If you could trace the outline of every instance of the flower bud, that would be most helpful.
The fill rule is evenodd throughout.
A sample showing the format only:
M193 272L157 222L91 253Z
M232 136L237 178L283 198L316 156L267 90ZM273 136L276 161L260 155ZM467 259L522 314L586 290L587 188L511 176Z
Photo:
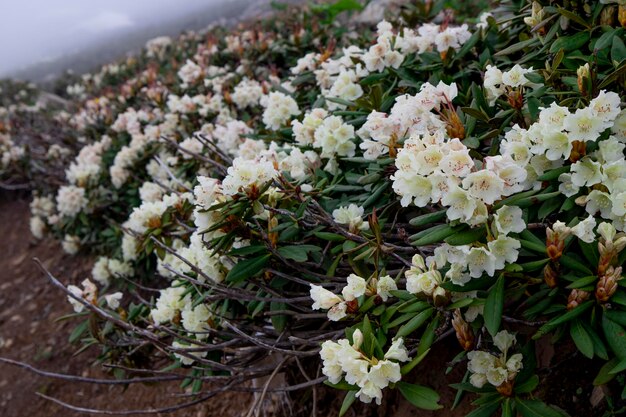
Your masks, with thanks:
M544 268L543 272L544 274L544 280L547 285L551 288L555 288L557 285L557 280L559 275L558 268L549 262Z
M622 27L626 28L626 5L619 5L618 8L618 20Z
M574 289L569 294L567 306L567 310L571 310L577 307L583 302L589 299L590 293L586 291Z
M507 397L511 397L513 393L513 381L507 380L500 385L501 386L496 387L497 391L503 396Z
M580 66L577 70L577 77L578 89L584 96L587 92L587 83L590 77L590 71L589 62L584 65Z
M622 267L615 268L611 266L607 270L605 274L601 276L596 287L596 293L595 291L596 299L601 303L605 303L609 301L609 300L616 291L618 286L617 282L621 279Z
M356 329L352 335L353 343L352 347L356 350L359 350L363 342L363 336L362 332L358 329Z
M615 22L616 8L614 5L605 5L602 10L600 16L600 24L604 26L604 25L609 26L614 26Z
M468 323L464 320L459 309L456 309L453 316L452 323L453 327L455 330L457 339L464 350L469 352L473 349L475 338L472 330Z
M623 236L617 239L613 242L614 246L614 250L618 253L625 249L626 247L626 236Z

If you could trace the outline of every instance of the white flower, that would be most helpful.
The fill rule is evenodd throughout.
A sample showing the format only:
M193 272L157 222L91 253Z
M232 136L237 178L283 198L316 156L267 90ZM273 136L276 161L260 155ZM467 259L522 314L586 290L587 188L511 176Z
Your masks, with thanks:
M116 292L116 293L105 295L104 297L107 304L111 309L116 309L120 306L120 302L124 295L120 292Z
M471 280L471 276L466 271L466 266L464 262L463 264L457 263L452 263L449 270L446 272L445 277L449 279L453 284L462 286Z
M232 95L231 96L233 101L239 109L243 109L247 107L252 107L258 104L263 94L263 88L259 82L245 78L234 88Z
M495 367L488 370L486 374L487 381L491 384L497 387L504 383L508 377L508 370L505 368L499 367Z
M522 354L518 353L513 355L508 359L506 363L506 367L509 372L517 372L522 369L523 365L523 358Z
M351 204L348 206L342 206L334 210L332 214L334 221L340 224L347 225L350 231L354 233L360 230L369 230L369 223L363 221L364 208L360 207L355 204Z
M322 373L327 376L330 382L336 384L340 382L343 375L343 371L340 363L340 359L339 355L342 350L341 346L338 343L328 340L321 344L320 356L323 361Z
M568 158L572 149L572 143L570 136L560 131L548 131L543 138L543 144L546 149L546 156L549 160L554 161L558 160L561 158Z
M343 288L342 293L343 296L346 301L351 301L365 294L366 286L366 280L354 274L350 274L347 278L347 285Z
M173 320L177 313L183 310L185 306L191 303L191 295L189 294L184 295L187 291L185 287L181 285L177 286L173 286L160 291L160 295L156 303L155 307L151 312L152 318L156 324L164 323Z
M178 74L179 78L186 84L189 84L193 83L197 80L202 76L202 68L198 65L192 61L188 59L184 65L179 69Z
M426 177L399 170L391 177L393 181L393 188L396 193L402 197L401 201L401 205L405 207L412 203L419 207L424 207L431 201L432 185L430 180Z
M75 254L79 251L80 247L80 237L66 234L62 242L62 247L65 252L71 255Z
M222 182L222 191L224 195L231 196L243 191L248 192L254 188L258 189L263 185L276 177L278 173L272 162L265 159L255 160L245 160L241 158L236 158L227 170L227 175Z
M261 103L265 108L263 115L263 122L270 130L277 130L287 123L291 117L301 113L295 100L291 97L279 92L271 92L269 95L262 98Z
M208 351L188 351L192 349L196 350L202 347L202 346L192 343L188 344L175 341L171 344L173 348L181 352L174 352L174 356L179 360L181 364L186 365L191 365L198 359L205 357L208 353Z
M477 206L477 201L465 190L457 186L456 186L451 189L451 191L442 198L442 204L443 204L449 207L446 212L448 219L453 220L459 219L463 221L469 220L472 216Z
M527 85L528 81L525 75L533 71L533 68L526 69L522 67L517 63L512 69L502 74L502 83L507 86L515 88Z
M519 254L519 250L521 247L520 241L511 237L500 235L497 239L488 242L488 247L490 252L495 258L495 270L503 269L505 267L505 263L512 263L516 262Z
M400 337L394 340L386 353L383 358L391 360L396 360L400 362L405 362L409 360L408 352L404 345L404 339Z
M72 217L76 216L82 210L87 206L88 202L87 198L85 196L85 189L75 186L70 185L66 186L63 186L59 188L56 198L57 205L57 209L61 215Z
M496 174L492 171L483 169L469 174L462 182L463 187L468 190L469 195L475 198L480 199L487 204L492 204L503 196L505 182Z
M494 213L493 218L496 229L500 234L507 235L510 233L520 233L527 227L523 219L523 213L522 209L516 206L508 206L504 205Z
M581 159L571 166L571 180L574 185L580 187L594 185L602 181L601 164L593 160L588 156L586 156Z
M496 357L492 355L487 352L481 351L471 351L468 354L469 363L468 361L468 368L472 373L479 374L484 374L494 367L496 362Z
M200 340L205 339L209 336L209 331L211 328L208 322L213 316L206 304L200 304L192 308L192 304L188 304L182 311L181 318L182 316L182 324L184 329Z
M613 202L610 195L605 192L595 189L589 193L585 199L586 204L585 209L589 214L593 215L599 211L603 218L608 218L612 211Z
M325 289L322 287L317 285L311 284L310 292L310 296L314 302L312 306L313 309L316 310L322 309L327 310L331 308L337 304L342 302L342 299L337 295L330 291Z
M573 177L568 173L564 173L559 175L558 179L560 184L559 185L559 191L567 197L570 197L577 194L580 190L580 187L573 184L571 178Z
M351 139L355 136L354 126L344 123L342 118L338 116L330 116L325 118L321 125L316 128L314 135L314 141L313 146L322 150L321 155L322 158L330 158L336 156L346 156L351 157L355 155L356 145Z
M614 226L610 223L606 222L603 222L598 225L597 231L603 239L607 242L613 242L617 232Z
M371 367L368 376L368 380L372 382L381 389L387 387L391 383L397 382L401 380L401 376L400 365L397 363L386 359L380 361Z
M483 247L475 247L470 249L466 257L466 261L472 278L478 278L482 276L485 271L489 276L493 276L495 272L496 257L493 254Z
M30 218L29 225L31 233L36 239L42 239L44 236L46 228L46 225L44 221L38 216L34 216Z
M563 127L569 132L569 137L570 141L596 141L601 132L610 126L601 118L593 108L587 107L588 108L579 109L573 114L566 116L563 123Z
M621 101L619 95L613 92L606 92L605 90L601 90L596 98L590 101L589 107L593 109L599 118L604 122L613 122L620 113L620 103Z
M482 388L487 382L487 378L485 374L479 373L473 373L470 378L470 382L474 387L478 388Z
M626 191L611 195L611 201L612 205L611 212L613 214L620 217L626 215Z
M397 285L394 279L390 275L386 275L379 278L377 282L377 287L376 291L378 296L385 302L392 296L391 291L397 290Z
M493 339L495 345L501 352L506 353L510 347L516 343L516 337L512 334L505 330L502 330L495 335Z
M418 294L422 293L428 296L432 296L436 288L443 282L440 274L437 270L432 271L422 272L417 271L413 268L405 273L407 281L406 286L407 291L413 294Z
M489 106L495 104L496 100L500 96L504 93L504 86L502 86L503 81L502 80L503 74L501 70L494 66L487 65L486 70L484 76L484 86L487 92L487 98L489 102Z
M581 241L588 243L593 243L595 239L595 235L593 231L596 225L596 221L594 216L590 215L584 220L580 222L575 226L571 228L571 233L578 237Z

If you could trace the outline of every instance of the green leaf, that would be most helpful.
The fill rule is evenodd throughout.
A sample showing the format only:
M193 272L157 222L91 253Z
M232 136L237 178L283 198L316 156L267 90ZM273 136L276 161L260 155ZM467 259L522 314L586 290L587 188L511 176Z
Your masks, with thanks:
M80 339L87 329L89 324L89 320L85 320L73 329L73 330L69 337L69 343L73 343Z
M521 50L535 45L539 43L538 39L532 38L527 40L519 42L508 47L494 54L494 56L505 56Z
M489 403L482 406L474 410L470 413L464 417L492 417L496 410L502 406L499 401L494 403Z
M563 16L577 23L586 28L591 28L590 24L584 19L573 12L567 9L557 6L557 12ZM566 51L570 50L579 49L586 41L581 44L575 48L570 49L566 49ZM589 37L587 34L587 40ZM552 48L551 51L552 53Z
M614 368L613 367L610 371L611 374L617 374L625 370L626 370L626 359L622 359Z
M409 223L413 226L419 227L436 222L445 218L446 214L446 210L442 210L440 211L426 214L418 216L410 220Z
M282 332L285 328L287 321L287 315L281 314L271 315L271 321L274 328L278 333ZM270 304L270 311L282 311L287 309L286 303L272 301Z
M583 31L570 36L560 37L551 45L550 49L550 53L555 53L562 49L567 52L579 49L589 41L589 32Z
M455 246L465 245L473 243L480 240L486 236L487 232L485 227L480 227L453 234L443 240L450 245Z
M609 372L613 369L620 363L620 359L616 357L609 361L604 364L593 381L593 385L596 386L604 385L614 379L616 375Z
M462 229L453 227L447 224L442 224L444 225L439 225L418 233L410 237L412 241L412 245L417 246L423 246L432 244L440 242Z
M611 59L616 66L623 61L626 57L626 46L621 38L617 36L613 38L613 42L611 50Z
M226 277L226 281L232 283L238 283L243 281L262 272L263 269L268 262L271 256L270 254L265 254L251 259L247 259L239 262L233 267Z
M411 320L401 327L399 329L396 337L404 337L412 333L425 323L427 319L431 317L434 311L434 308L430 308L424 311L423 311L416 315Z
M564 414L555 410L543 402L539 400L524 400L516 398L517 409L520 414L524 417L563 417Z
M526 393L530 393L535 390L539 383L539 377L536 375L534 375L531 377L523 383L515 386L514 388L514 392L518 394Z
M511 398L506 398L502 403L502 417L514 417L513 412L513 407L514 403L513 403Z
M504 289L505 283L503 274L501 275L492 289L489 293L485 302L484 313L485 326L491 335L494 336L499 331L502 316L504 301Z
M430 351L430 349L428 349L425 351L420 355L415 356L410 362L401 367L401 373L402 375L406 375L426 357Z
M308 258L307 253L311 251L310 245L305 245L297 246L287 246L279 247L277 251L282 256L287 259L293 260L297 262L305 262Z
M571 284L566 287L569 289L576 289L584 287L590 285L594 283L598 280L598 276L593 275L585 277L581 278L580 278L575 281Z
M594 350L593 341L590 335L586 331L582 325L580 320L576 319L577 320L573 320L570 326L570 335L578 349L583 355L591 359L594 355Z
M558 326L564 323L577 317L582 314L589 309L593 305L594 301L588 300L571 310L566 312L566 313L551 320L547 323L540 327L536 334L532 338L536 340L542 336L550 332Z
M421 356L430 349L431 346L435 339L435 331L437 330L439 323L439 314L431 321L424 332L421 337L416 355Z
M593 275L593 272L586 265L574 258L567 255L562 255L559 261L560 263L568 268L582 273L586 275Z
M418 408L428 410L437 410L442 408L442 406L438 404L439 400L439 396L437 392L428 387L408 383L400 381L396 385L405 399Z
M343 241L347 239L342 235L334 233L326 232L314 232L314 235L319 238L323 240L330 241Z
M339 417L342 417L348 410L354 402L356 398L356 393L359 391L348 391L343 401L341 408L340 407Z
M602 318L602 326L608 345L618 358L622 359L626 359L626 331L623 327L609 319L605 313Z

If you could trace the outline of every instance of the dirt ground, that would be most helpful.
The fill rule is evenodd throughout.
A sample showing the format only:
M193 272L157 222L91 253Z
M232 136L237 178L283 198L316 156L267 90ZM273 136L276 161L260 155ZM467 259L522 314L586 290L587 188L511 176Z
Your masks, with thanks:
M38 243L31 237L28 224L29 210L27 199L17 196L0 194L0 211L2 217L0 231L0 356L29 363L38 368L53 372L96 377L105 376L93 362L96 351L88 351L73 357L77 347L69 345L68 338L75 323L54 320L72 311L63 295L49 284L33 261L32 257L38 257L50 271L64 282L76 283L87 277L91 268L91 261L85 257L64 255L59 243L51 239ZM26 370L0 363L0 417L70 417L87 415L68 410L39 397L34 393L39 392L79 406L111 410L157 408L179 402L170 395L181 392L178 383L162 384L153 387L137 384L128 387L72 383L40 377ZM238 416L247 412L251 398L248 394L226 394L189 409L163 415L182 417L214 417Z

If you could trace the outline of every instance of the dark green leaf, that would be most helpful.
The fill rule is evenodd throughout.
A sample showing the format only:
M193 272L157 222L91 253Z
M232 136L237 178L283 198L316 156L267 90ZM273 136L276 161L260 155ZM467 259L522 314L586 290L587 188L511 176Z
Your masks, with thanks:
M442 408L442 406L438 404L439 400L439 396L437 392L428 387L411 384L401 381L397 383L397 387L405 398L412 404L420 409L431 410L437 410Z
M504 276L501 275L494 286L489 293L485 302L484 311L485 326L491 335L494 336L499 331L501 321L504 302L504 289L505 285Z

